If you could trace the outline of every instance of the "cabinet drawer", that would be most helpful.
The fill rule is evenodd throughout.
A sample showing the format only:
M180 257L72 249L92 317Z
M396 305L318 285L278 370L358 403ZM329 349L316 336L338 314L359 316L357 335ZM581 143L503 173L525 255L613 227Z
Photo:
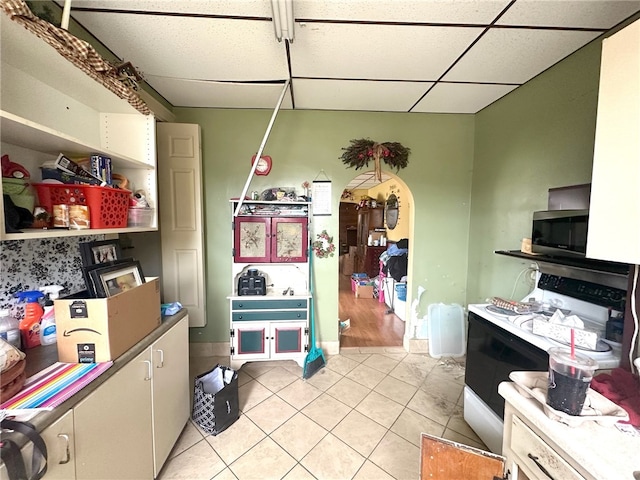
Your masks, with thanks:
M517 417L513 415L512 420L512 432L510 444L510 448L518 458L518 462L523 469L527 474L531 473L536 478L546 479L550 477L559 480L584 480L584 478L575 470L556 452ZM549 473L545 475L543 468Z
M306 320L307 316L306 310L288 311L283 311L266 310L258 312L253 311L249 312L232 312L232 321L253 321L276 320Z
M258 300L232 300L232 310L271 310L294 309L307 309L307 299L267 300L262 299Z

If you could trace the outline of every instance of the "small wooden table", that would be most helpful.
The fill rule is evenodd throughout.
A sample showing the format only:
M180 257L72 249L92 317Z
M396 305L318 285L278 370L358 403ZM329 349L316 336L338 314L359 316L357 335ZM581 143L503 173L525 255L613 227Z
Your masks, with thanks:
M504 457L469 446L430 435L422 432L421 441L421 455L420 480L449 480L457 478L468 480L500 480L504 478L504 467L505 461Z

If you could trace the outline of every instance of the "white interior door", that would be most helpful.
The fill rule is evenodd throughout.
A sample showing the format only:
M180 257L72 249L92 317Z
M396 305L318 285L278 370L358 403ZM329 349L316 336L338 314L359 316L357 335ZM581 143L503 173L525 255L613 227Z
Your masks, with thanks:
M193 124L165 123L157 123L159 203L159 213L162 248L163 283L164 301L168 303L178 301L189 311L189 327L206 326L205 293L203 204L202 197L202 181L201 138L199 125Z

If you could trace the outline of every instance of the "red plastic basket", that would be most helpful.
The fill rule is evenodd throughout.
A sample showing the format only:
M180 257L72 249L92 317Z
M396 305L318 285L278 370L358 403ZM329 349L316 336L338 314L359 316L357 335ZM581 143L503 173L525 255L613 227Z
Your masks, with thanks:
M41 183L33 185L36 187L39 199L39 205L45 207L50 214L53 210L53 205L65 204L70 205L85 205L89 207L90 223L91 229L117 228L127 227L129 200L131 191L91 185L65 184L51 184Z

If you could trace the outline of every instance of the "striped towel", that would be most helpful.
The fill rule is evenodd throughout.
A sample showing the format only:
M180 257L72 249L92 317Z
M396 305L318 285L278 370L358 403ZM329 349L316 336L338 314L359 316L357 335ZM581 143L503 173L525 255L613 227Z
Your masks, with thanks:
M65 363L58 362L27 380L22 390L12 398L0 405L0 409L54 408L69 398L96 378L109 368L113 362L108 362L87 364Z

